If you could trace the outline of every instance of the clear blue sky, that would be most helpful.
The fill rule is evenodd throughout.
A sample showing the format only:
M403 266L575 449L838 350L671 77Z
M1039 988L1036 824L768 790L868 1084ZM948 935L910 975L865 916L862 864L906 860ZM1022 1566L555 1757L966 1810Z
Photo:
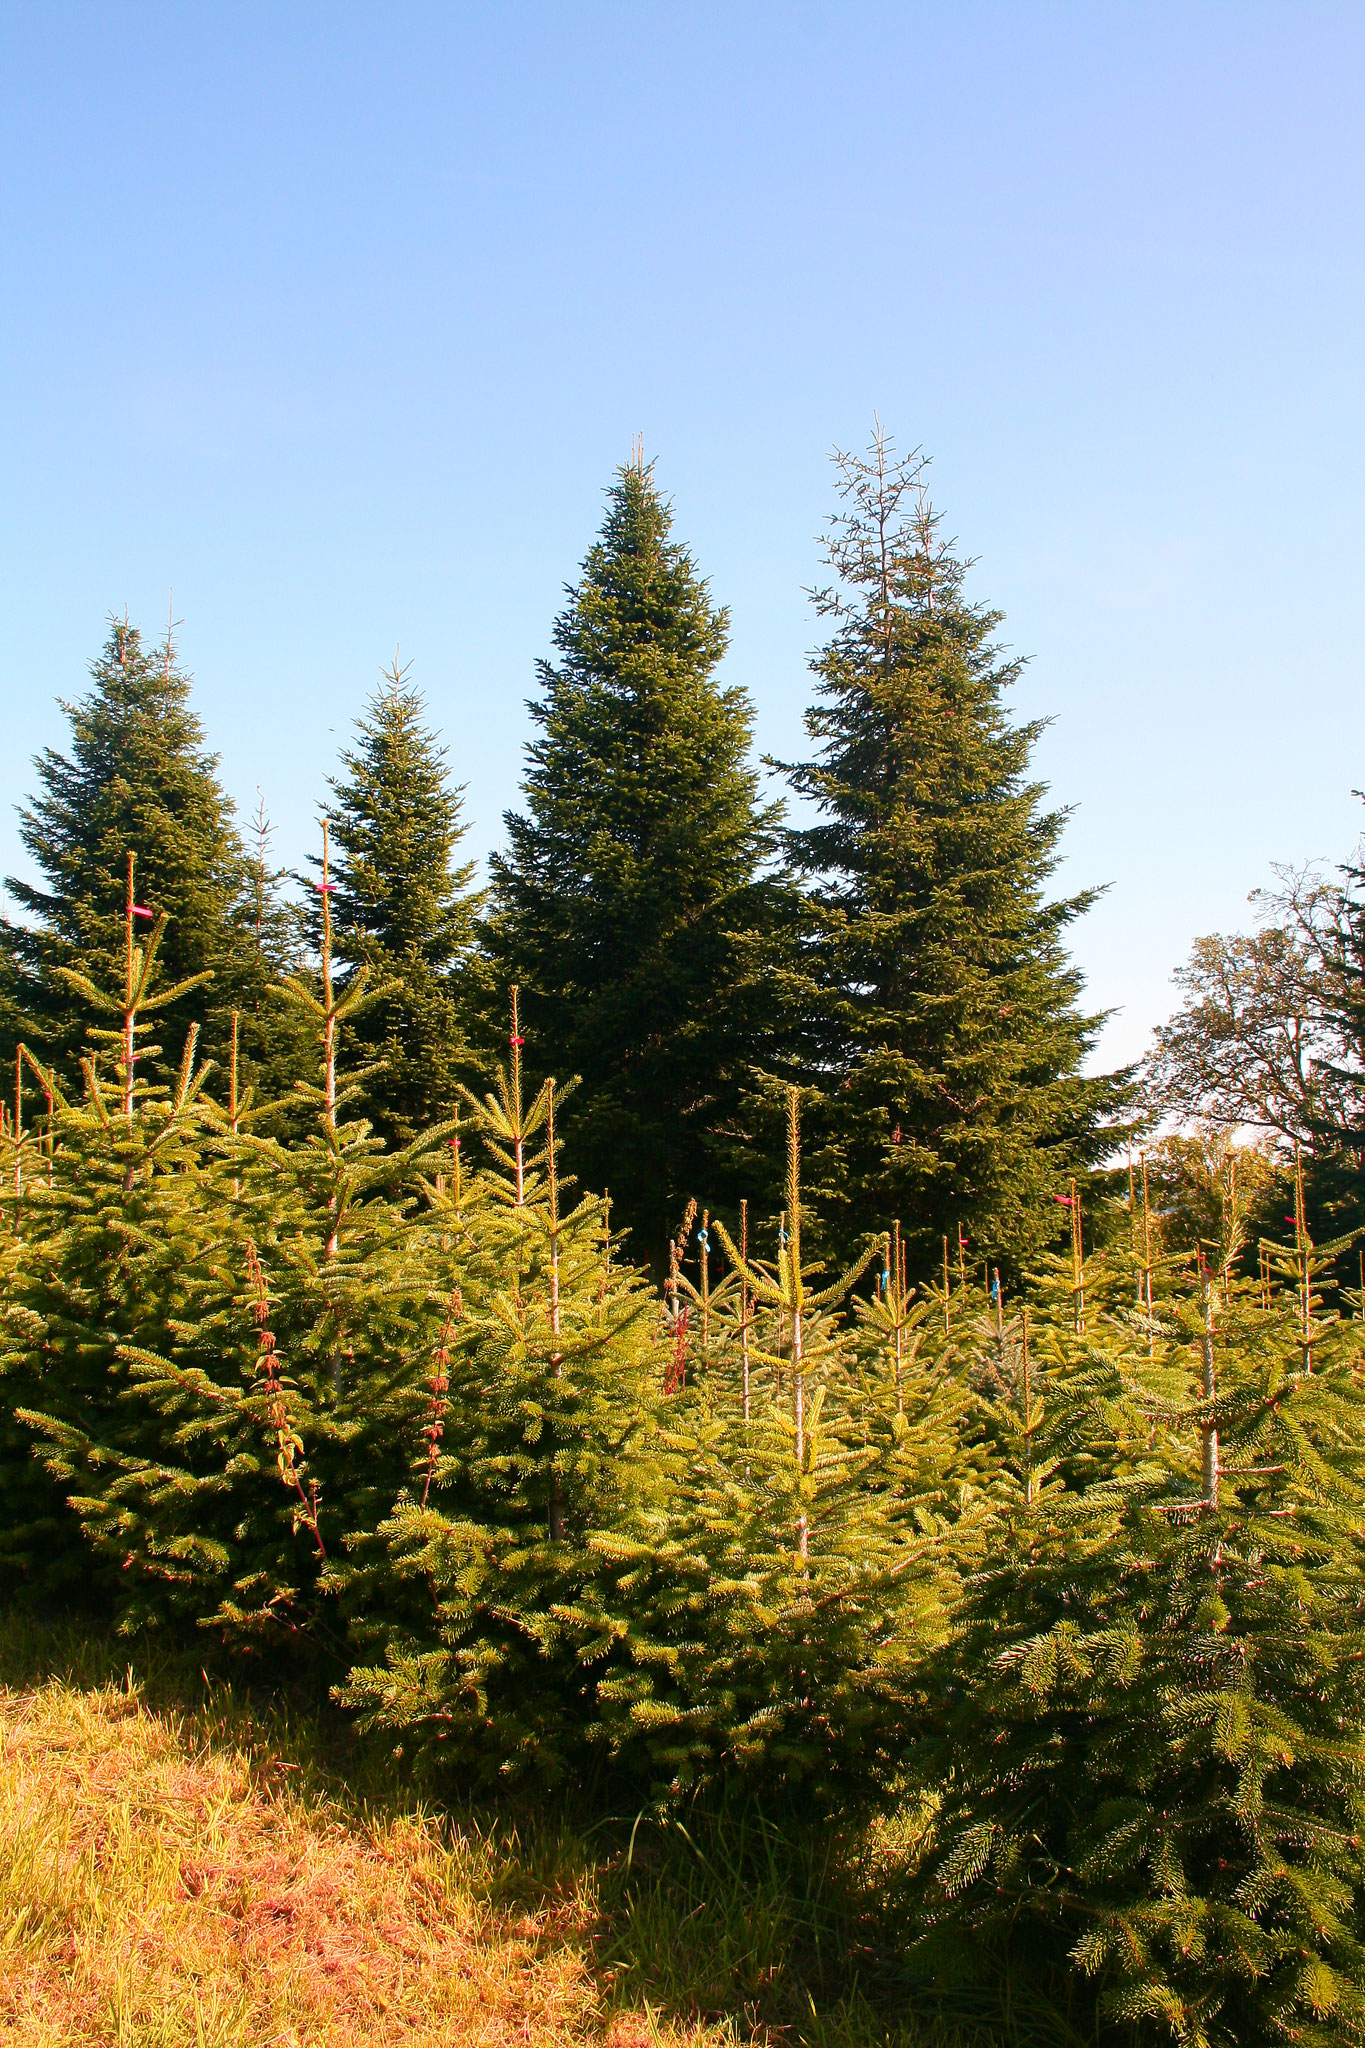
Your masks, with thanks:
M263 788L286 860L300 860L338 743L397 643L430 697L485 851L516 794L534 660L600 515L602 489L638 431L734 630L726 672L754 694L763 749L799 748L819 528L831 505L828 448L864 440L875 408L901 441L932 452L935 495L1028 667L1018 711L1055 717L1039 759L1058 800L1075 805L1065 880L1112 884L1076 940L1095 1002L1123 1006L1106 1050L1139 1051L1192 934L1238 921L1271 860L1347 854L1359 830L1365 763L1361 633L1365 9L1358 5L684 5L86 5L0 4L0 692L0 866L23 861L12 823L38 745L65 740L55 696L78 694L112 608L159 628L171 588L200 707L243 813Z

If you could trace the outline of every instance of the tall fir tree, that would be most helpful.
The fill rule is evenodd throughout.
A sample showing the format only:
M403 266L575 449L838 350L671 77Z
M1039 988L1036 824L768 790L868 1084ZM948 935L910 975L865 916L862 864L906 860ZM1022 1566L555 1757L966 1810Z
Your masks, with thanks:
M812 883L808 960L814 1075L826 1092L823 1143L811 1161L816 1202L843 1243L904 1217L912 1263L933 1266L947 1236L1014 1264L1030 1254L1056 1230L1053 1196L1064 1177L1092 1166L1114 1143L1109 1121L1124 1101L1125 1076L1087 1077L1082 1070L1102 1019L1080 1009L1081 978L1064 953L1065 932L1094 899L1094 890L1048 900L1066 813L1044 808L1045 789L1028 775L1041 721L1011 722L1004 698L1023 664L1004 656L992 638L1002 615L967 600L964 563L941 539L919 456L898 461L879 426L868 457L836 455L844 512L833 520L827 556L839 582L814 596L835 632L812 662L820 696L806 717L815 757L789 770L796 793L816 807L817 821L789 835L794 859Z
M493 861L492 951L505 979L520 983L527 1024L559 1065L582 1077L566 1137L567 1161L589 1187L607 1186L638 1257L656 1256L688 1195L736 1193L736 1125L750 1065L768 1055L775 1013L770 969L788 895L764 869L775 848L779 809L762 802L751 757L752 709L747 693L716 678L729 628L688 552L671 537L672 514L642 456L616 474L603 527L553 633L560 660L540 664L541 698L530 706L541 735L529 748L525 816L508 815L508 852Z
M61 971L73 967L100 980L118 975L123 965L129 852L134 854L141 903L168 917L163 966L176 983L211 972L213 980L190 991L161 1021L168 1047L179 1047L191 1022L202 1022L202 1048L228 1064L233 1012L237 1011L240 1068L275 1089L286 1081L297 1028L268 993L289 941L267 871L255 873L191 702L191 682L178 664L172 631L154 648L126 618L112 618L108 640L91 670L94 687L85 698L62 706L73 728L69 755L47 747L36 759L40 792L20 814L20 837L44 883L8 878L7 889L25 917L0 923L0 985L10 997L2 1020L72 1079L85 1025Z
M391 1139L406 1145L419 1129L449 1114L461 1079L469 1080L469 1025L480 966L475 942L482 899L471 887L475 864L454 859L465 832L461 789L451 785L445 752L424 720L424 700L395 662L358 724L356 746L342 757L346 774L330 783L337 801L332 823L336 884L332 907L339 957L350 969L368 965L374 986L389 988L353 1025L362 1054L385 1062L365 1090L376 1125Z

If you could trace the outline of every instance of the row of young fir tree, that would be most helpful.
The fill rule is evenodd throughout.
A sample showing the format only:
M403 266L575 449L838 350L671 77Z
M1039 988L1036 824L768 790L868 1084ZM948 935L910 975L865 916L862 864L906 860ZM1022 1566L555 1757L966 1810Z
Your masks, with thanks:
M1365 2042L1365 1671L1360 1628L1365 1502L1365 1293L1328 1306L1321 1285L1339 1246L1311 1244L1297 1175L1292 1237L1247 1246L1246 1183L1229 1158L1210 1190L1215 1233L1196 1254L1165 1252L1135 1183L1091 1252L1073 1202L1071 1257L1040 1259L1024 1296L958 1269L914 1287L894 1228L833 1281L809 1259L798 1091L787 1091L782 1228L687 1215L661 1300L624 1258L603 1197L565 1198L554 1079L528 1080L519 1013L490 1090L401 1149L373 1136L339 1045L379 996L362 969L343 992L332 975L330 897L321 893L321 991L301 975L284 992L315 1053L299 1124L279 1138L188 1037L157 1080L150 1055L179 991L159 973L166 919L141 931L129 892L120 977L71 983L95 1024L78 1094L32 1062L53 1106L35 1128L0 1127L0 1568L20 1598L76 1597L98 1625L277 1675L310 1673L441 1792L596 1795L606 1814L792 1813L821 1857L867 1859L881 1920L916 1985L968 1984L1004 2010L1039 1994L1096 2048L1335 2048Z
M617 472L603 525L554 628L555 659L541 663L523 798L482 892L461 853L463 801L418 692L397 663L369 705L331 786L332 915L341 969L392 987L354 1023L356 1056L383 1062L366 1084L366 1113L398 1145L441 1118L502 1037L507 986L520 985L525 1023L558 1071L581 1077L564 1129L568 1165L583 1186L609 1191L637 1256L656 1263L686 1199L698 1193L732 1213L741 1195L780 1202L783 1090L794 1081L805 1094L812 1207L836 1256L901 1215L912 1263L927 1267L947 1236L1014 1270L1056 1232L1055 1192L1110 1150L1128 1079L1082 1071L1102 1019L1086 1012L1064 940L1094 893L1050 893L1064 819L1029 770L1040 724L1011 719L1006 698L1022 667L994 639L1001 615L968 599L964 562L943 539L918 456L898 461L880 432L866 457L836 456L841 507L826 544L834 582L815 599L831 630L815 657L810 758L784 767L806 821L794 827L760 789L750 697L719 678L730 623L672 530L671 510L642 460ZM144 906L167 914L165 968L176 981L211 973L166 1015L169 1044L200 1021L202 1050L274 1098L309 1064L296 1015L270 992L315 949L317 921L285 896L262 812L248 848L221 787L170 636L153 650L126 620L115 621L87 698L67 706L73 745L38 757L39 794L21 814L21 838L45 885L9 881L22 917L0 925L0 1021L11 1057L20 1040L72 1076L84 1033L62 970L114 971L122 949L129 848Z

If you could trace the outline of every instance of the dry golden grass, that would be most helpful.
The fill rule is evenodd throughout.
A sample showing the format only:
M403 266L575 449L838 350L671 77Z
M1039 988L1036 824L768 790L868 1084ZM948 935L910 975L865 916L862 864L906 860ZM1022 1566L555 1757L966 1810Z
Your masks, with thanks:
M350 1811L310 1770L244 1733L240 1715L151 1709L136 1687L52 1680L0 1689L0 2041L38 2048L98 2042L128 2048L348 2048L458 2044L535 2048L601 2042L620 2048L687 2041L704 2048L735 2038L729 2026L677 2029L649 2010L612 2011L589 1966L590 1895L561 1892L529 1910L490 1906L484 1845L444 1834L431 1817Z

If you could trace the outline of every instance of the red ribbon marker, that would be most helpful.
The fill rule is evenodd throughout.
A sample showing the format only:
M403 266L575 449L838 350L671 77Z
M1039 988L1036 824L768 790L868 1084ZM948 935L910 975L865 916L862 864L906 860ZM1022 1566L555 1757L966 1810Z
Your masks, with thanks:
M509 1045L513 1048L520 1048L524 1047L525 1041L523 1037L517 1036L513 1036L509 1038Z
M1073 1198L1068 1196L1054 1195L1053 1197L1054 1201L1063 1206L1073 1206Z
M336 889L337 885L327 882L314 884L315 888L321 893L334 893Z
M154 914L153 909L135 905L130 905L130 913L132 916L150 919Z

